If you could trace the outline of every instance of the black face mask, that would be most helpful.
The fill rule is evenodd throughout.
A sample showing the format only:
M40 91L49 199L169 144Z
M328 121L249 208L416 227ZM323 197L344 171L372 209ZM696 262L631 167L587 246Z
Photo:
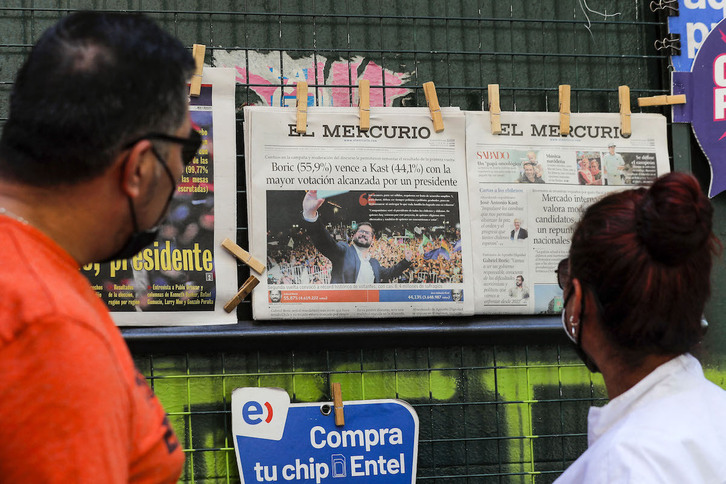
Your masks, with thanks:
M144 231L133 233L124 245L118 251L107 258L98 262L103 263L110 262L116 260L121 260L130 258L138 254L141 250L150 245L156 240L160 229L160 227L154 227L154 228Z
M120 249L103 260L98 262L103 263L131 258L137 254L143 249L153 243L157 238L161 228L161 223L166 214L166 208L156 225L149 229L142 231L138 229L134 208L130 198L129 203L133 221L134 231L124 244ZM176 189L175 184L172 192L172 196ZM169 203L168 201L166 206L167 208Z
M98 262L104 263L116 260L121 260L130 258L138 254L141 250L150 245L156 240L160 231L162 223L168 211L169 206L177 187L173 177L166 163L154 147L152 151L158 160L162 165L171 182L172 189L162 212L155 225L151 228L143 231L139 229L133 203L129 196L128 200L134 231L124 244L120 249L103 260Z
M568 333L568 338L570 341L573 348L580 359L583 362L590 372L595 373L600 373L599 368L589 355L586 354L582 347L581 343L582 333L584 329L583 321L584 309L584 299L581 305L581 309L579 317L580 328L576 339L572 338ZM564 324L564 316L568 300L572 293L565 299L562 312L563 320L563 326Z

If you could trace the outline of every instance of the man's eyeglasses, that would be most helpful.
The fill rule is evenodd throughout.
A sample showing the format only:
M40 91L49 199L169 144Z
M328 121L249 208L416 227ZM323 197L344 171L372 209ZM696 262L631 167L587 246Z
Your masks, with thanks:
M202 135L196 130L192 129L188 138L183 138L162 133L149 133L139 137L131 142L126 144L125 148L129 148L141 141L146 139L151 140L157 140L175 143L182 145L182 160L185 166L191 164L202 144Z
M557 275L557 281L560 288L564 290L568 286L570 281L569 264L569 258L566 258L560 261L555 271Z

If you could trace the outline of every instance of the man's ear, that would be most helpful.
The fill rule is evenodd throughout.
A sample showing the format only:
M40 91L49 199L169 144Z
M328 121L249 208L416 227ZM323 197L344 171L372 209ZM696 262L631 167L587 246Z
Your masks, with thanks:
M153 168L153 158L152 143L148 140L141 140L128 150L120 155L123 159L121 169L121 189L128 197L135 198L139 196L145 183L148 183L149 170Z

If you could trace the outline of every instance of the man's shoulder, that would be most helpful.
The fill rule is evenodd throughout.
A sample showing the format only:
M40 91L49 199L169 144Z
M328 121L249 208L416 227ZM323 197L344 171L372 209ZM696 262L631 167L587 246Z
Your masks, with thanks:
M57 287L62 283L58 281L50 281L28 280L27 284L20 285L8 283L7 279L0 277L0 290L3 294L0 304L0 340L12 340L14 336L27 330L31 325L44 324L56 324L63 321L67 321L98 334L105 334L109 326L110 316L100 300L91 292L80 291L69 288Z
M42 240L38 243L30 238L14 238L7 233L0 236L0 243L3 247L0 257L0 265L3 269L0 273L0 292L4 295L0 299L0 339L21 331L28 322L50 319L61 319L78 320L93 319L94 325L99 317L110 318L108 312L91 288L87 280L73 264L63 254L59 254L57 248L45 246ZM18 246L19 241L25 245Z

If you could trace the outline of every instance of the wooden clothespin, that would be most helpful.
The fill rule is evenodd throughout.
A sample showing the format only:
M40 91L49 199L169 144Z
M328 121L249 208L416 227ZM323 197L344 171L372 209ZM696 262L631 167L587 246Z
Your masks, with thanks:
M265 269L265 265L253 257L251 254L240 247L228 238L226 238L222 241L221 245L239 259L259 274L263 273Z
M490 116L491 130L492 134L501 134L501 113L499 93L499 84L488 84L488 104Z
M204 44L194 44L192 54L195 61L195 72L192 78L190 88L190 96L198 97L200 95L203 73L203 67L206 48Z
M234 297L224 305L224 309L228 313L235 309L237 305L242 302L251 291L258 285L260 281L255 276L251 275L245 282Z
M434 128L434 131L438 133L444 131L444 125L441 111L436 92L434 82L428 82L423 84L424 92L427 103L430 110Z
M370 80L361 79L358 84L359 98L359 107L360 129L362 131L368 131L370 128Z
M621 125L621 134L628 136L632 134L631 123L630 89L626 84L618 87L619 95L619 106Z
M665 95L649 97L644 97L638 98L638 106L658 106L663 105L686 104L686 94L680 94L678 95Z
M569 135L570 131L570 116L571 112L570 93L570 85L559 85L559 102L560 124L560 135L563 136Z
M344 417L343 402L342 398L341 383L331 383L331 391L333 399L334 404L334 408L335 426L343 426L345 422Z
M297 113L296 122L296 131L302 134L306 134L307 119L308 85L306 81L301 81L296 84L297 89L296 104Z

